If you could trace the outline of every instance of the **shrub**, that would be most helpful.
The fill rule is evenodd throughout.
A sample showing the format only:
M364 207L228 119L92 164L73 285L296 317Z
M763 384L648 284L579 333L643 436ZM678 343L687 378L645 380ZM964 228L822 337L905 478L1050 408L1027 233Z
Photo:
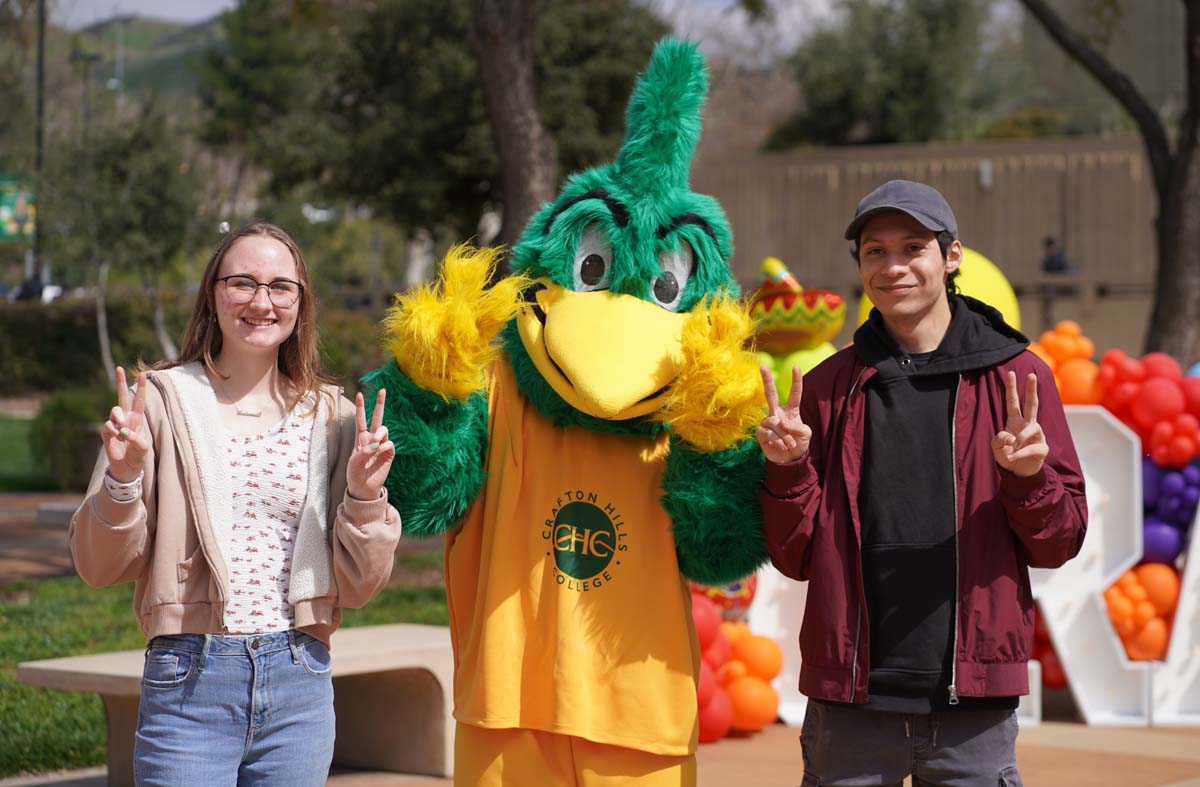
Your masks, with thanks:
M85 491L101 446L99 429L109 411L115 403L114 393L104 388L73 388L56 393L45 402L34 419L30 432L30 450L35 459L49 468L49 472L61 489L69 491Z

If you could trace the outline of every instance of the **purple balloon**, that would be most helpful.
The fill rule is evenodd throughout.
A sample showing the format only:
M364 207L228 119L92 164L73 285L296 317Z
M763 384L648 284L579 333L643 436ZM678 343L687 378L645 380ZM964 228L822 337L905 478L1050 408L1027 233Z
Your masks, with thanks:
M1180 495L1188 485L1181 473L1177 472L1170 472L1164 475L1160 485L1160 495Z
M1152 517L1147 517L1144 522L1144 562L1173 564L1183 550L1183 538L1181 532L1176 528Z
M1157 504L1160 493L1161 483L1165 470L1154 462L1148 457L1144 457L1142 462L1143 480L1143 490L1144 506L1148 509L1154 508Z
M1200 501L1200 487L1193 487L1186 488L1181 496L1184 508L1190 510L1193 514Z
M1157 517L1162 520L1173 520L1182 506L1182 499L1178 496L1162 496L1159 500L1154 512Z
M1194 464L1191 464L1186 466L1180 471L1187 483L1191 486L1196 487L1200 487L1200 467Z

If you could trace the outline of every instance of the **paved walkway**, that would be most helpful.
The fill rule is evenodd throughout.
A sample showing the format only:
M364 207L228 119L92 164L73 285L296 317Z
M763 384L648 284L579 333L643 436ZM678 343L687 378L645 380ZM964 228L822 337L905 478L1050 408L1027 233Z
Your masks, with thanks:
M1018 761L1026 787L1200 787L1200 729L1120 729L1088 727L1077 723L1050 722L1023 730L1018 741ZM777 724L757 734L701 745L699 752L699 787L796 787L800 776L800 753L797 730ZM426 787L451 785L450 780L377 773L341 773L329 778L329 787ZM0 780L0 787L50 786L55 787L104 787L103 769L90 769L61 775Z
M83 495L77 494L28 493L0 493L0 585L22 580L54 577L72 573L73 569L67 545L67 529L65 524L37 524L38 507L45 504L57 507L60 511L77 506Z

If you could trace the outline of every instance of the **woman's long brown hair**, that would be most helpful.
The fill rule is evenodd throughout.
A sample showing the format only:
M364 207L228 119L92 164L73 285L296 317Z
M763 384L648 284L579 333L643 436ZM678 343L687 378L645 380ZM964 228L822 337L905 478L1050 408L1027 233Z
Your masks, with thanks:
M290 251L302 289L297 305L297 320L292 333L277 350L277 368L291 384L292 406L311 391L314 395L314 404L323 382L336 384L336 379L324 372L321 367L316 321L316 300L312 292L308 270L302 254L296 243L283 229L266 221L254 220L227 234L214 251L203 273L192 316L187 328L178 360L160 362L151 368L164 369L201 361L214 376L226 379L215 367L214 360L221 351L223 339L217 319L215 304L216 282L224 256L238 239L249 236L265 236L283 243Z

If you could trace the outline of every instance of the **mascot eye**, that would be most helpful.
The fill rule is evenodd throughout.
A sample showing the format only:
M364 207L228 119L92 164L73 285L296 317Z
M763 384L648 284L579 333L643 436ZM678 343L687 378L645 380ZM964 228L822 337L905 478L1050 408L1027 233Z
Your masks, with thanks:
M594 223L584 229L575 253L573 271L575 291L582 292L608 289L612 255L611 245L604 232Z
M662 273L651 282L651 289L655 300L662 306L671 311L678 311L683 294L694 267L694 256L688 243L681 243L679 248L660 252L659 260Z

